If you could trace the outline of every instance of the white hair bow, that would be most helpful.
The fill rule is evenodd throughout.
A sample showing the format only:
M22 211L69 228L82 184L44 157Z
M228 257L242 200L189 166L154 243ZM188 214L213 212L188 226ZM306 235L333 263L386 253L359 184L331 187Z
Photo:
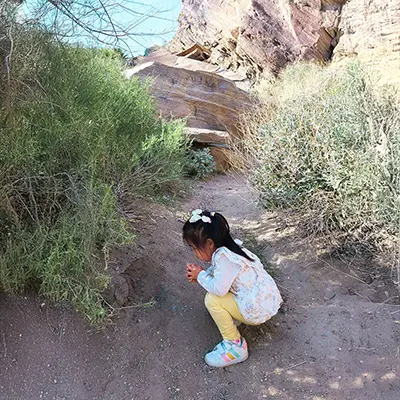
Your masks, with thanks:
M201 209L197 209L193 211L192 210L192 215L190 219L189 220L190 223L194 223L200 220L201 220L205 223L211 223L211 219L207 216L203 216L201 215L203 211Z

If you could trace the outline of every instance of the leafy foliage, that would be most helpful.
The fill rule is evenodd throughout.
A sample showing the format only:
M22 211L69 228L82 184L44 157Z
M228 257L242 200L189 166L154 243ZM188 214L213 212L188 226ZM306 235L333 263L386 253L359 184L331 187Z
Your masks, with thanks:
M197 179L201 179L215 172L216 165L213 157L210 152L210 148L205 148L198 150L190 150L189 160L187 166L188 174L197 178Z
M101 304L101 292L108 282L107 275L102 271L107 264L108 251L111 245L130 243L132 239L117 208L117 194L124 190L157 192L167 184L180 178L186 162L187 143L183 135L183 127L180 122L168 123L156 118L155 107L146 87L136 80L128 81L121 75L122 61L116 53L64 46L42 31L24 29L13 34L12 69L1 85L0 134L0 288L12 292L21 290L34 283L41 293L57 301L69 300L93 322L104 319L106 314Z
M376 88L358 63L352 62L345 68L323 68L318 66L302 64L288 68L280 79L263 85L263 95L267 102L260 110L245 120L244 124L248 134L245 140L243 152L253 165L251 181L259 191L262 202L267 208L294 207L302 210L306 227L312 232L329 233L339 230L355 237L360 241L369 240L378 246L386 237L391 237L393 242L399 233L400 221L400 108L398 97L392 88Z

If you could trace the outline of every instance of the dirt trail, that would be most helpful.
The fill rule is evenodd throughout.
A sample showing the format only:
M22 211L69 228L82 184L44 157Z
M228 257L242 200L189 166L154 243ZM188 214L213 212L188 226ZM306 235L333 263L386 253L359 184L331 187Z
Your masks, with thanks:
M156 304L151 307L128 308L122 311L111 326L100 332L90 327L74 312L61 306L50 306L37 296L15 297L0 294L0 399L9 400L49 399L54 400L145 400L178 399L191 400L269 399L292 400L399 400L400 393L400 306L394 306L396 294L385 281L376 279L367 285L351 276L355 271L336 262L316 260L315 248L297 236L292 228L280 216L263 212L255 206L250 189L233 177L219 176L213 180L198 184L191 199L171 208L143 202L128 212L134 226L140 233L136 250L117 250L110 266L119 299L128 296L135 302L146 303L155 298ZM246 328L244 332L251 350L251 357L247 362L224 370L211 370L203 364L202 355L221 339L203 304L204 293L200 287L188 284L185 277L185 264L195 259L181 242L179 214L198 207L221 211L227 216L237 234L250 234L265 247L264 255L276 265L276 278L286 299L284 311L261 327Z

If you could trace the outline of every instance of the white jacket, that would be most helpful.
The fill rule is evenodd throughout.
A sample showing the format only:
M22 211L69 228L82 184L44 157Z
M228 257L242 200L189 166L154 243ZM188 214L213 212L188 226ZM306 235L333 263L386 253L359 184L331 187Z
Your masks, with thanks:
M229 291L233 293L238 304L239 309L245 320L252 324L260 324L268 320L277 313L282 303L282 299L278 288L271 276L267 273L258 257L245 248L241 249L255 261L251 261L235 253L225 247L221 247L216 250L212 257L212 265L205 271L199 273L197 280L202 287L210 293L219 296L225 296Z

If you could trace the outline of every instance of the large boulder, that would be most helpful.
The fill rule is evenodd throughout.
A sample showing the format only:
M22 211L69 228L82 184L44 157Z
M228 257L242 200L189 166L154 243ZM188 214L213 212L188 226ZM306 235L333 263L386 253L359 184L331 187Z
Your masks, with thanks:
M231 139L240 136L238 125L240 115L251 109L252 101L249 94L237 86L235 82L223 76L224 72L210 64L183 57L174 56L164 51L153 53L148 57L138 60L138 65L125 71L124 74L127 78L136 77L144 81L151 77L150 92L154 97L160 114L165 118L185 118L187 122L185 132L187 136L202 147L206 146L211 147L211 153L215 158L217 170L221 171L227 169L229 162L229 144ZM231 77L240 81L238 74L226 73Z
M179 69L183 69L191 71L197 71L213 73L234 82L236 86L246 91L250 89L252 83L245 74L220 67L209 62L210 52L207 52L201 45L196 44L176 54L173 54L165 49L162 48L149 54L148 56L142 57L137 57L135 60L135 65L139 66L150 62L154 62Z
M250 109L252 102L248 93L238 88L234 82L215 73L199 70L192 70L174 67L155 61L148 61L124 72L125 76L129 78L135 76L142 80L152 78L150 90L156 101L157 107L164 118L186 118L188 128L195 128L213 131L225 131L234 136L240 135L237 125L240 114Z

